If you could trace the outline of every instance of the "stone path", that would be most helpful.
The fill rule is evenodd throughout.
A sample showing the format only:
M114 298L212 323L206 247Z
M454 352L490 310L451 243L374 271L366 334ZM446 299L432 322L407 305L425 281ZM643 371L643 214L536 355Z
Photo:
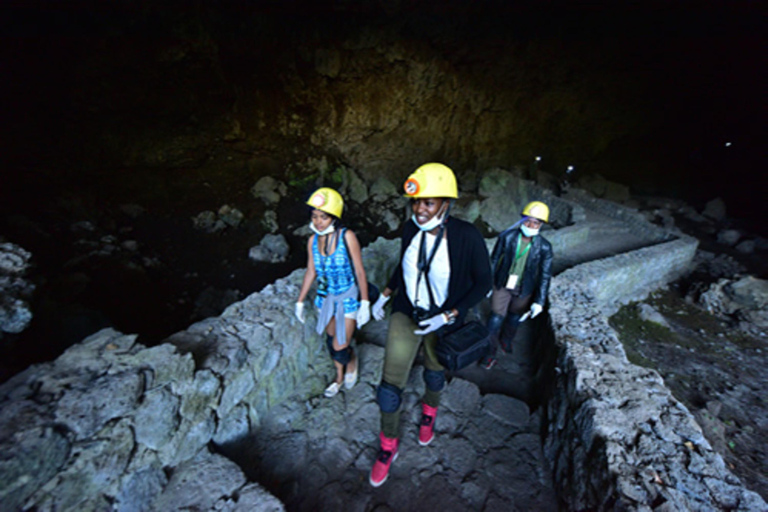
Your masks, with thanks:
M387 323L383 321L366 326L358 346L361 362L360 380L354 388L329 399L318 397L305 401L288 401L273 410L263 421L255 439L248 440L224 453L242 467L251 479L258 481L285 503L288 510L302 511L329 510L361 511L462 510L557 511L557 503L541 449L541 417L539 411L530 412L525 402L509 395L525 388L523 367L513 356L505 356L491 372L472 367L453 379L445 389L436 426L436 438L429 447L420 447L417 442L420 399L424 389L421 364L414 365L404 397L400 451L386 483L377 489L369 485L368 476L378 447L379 411L375 401L375 387L380 379L384 351L382 347ZM490 393L480 393L486 388L495 390Z
M379 411L375 399L375 387L380 381L387 322L370 322L357 336L361 365L360 381L352 390L344 391L332 399L318 397L305 401L288 401L273 409L267 418L263 418L256 439L249 439L225 452L245 470L250 479L258 481L285 503L288 510L403 511L418 510L557 511L557 500L541 449L542 410L529 410L529 403L535 407L541 391L535 373L542 356L533 344L535 323L529 321L521 325L513 354L499 354L498 363L490 372L474 365L455 374L445 390L436 426L437 437L429 447L420 447L417 442L420 399L424 389L421 364L414 366L404 396L400 452L386 483L375 490L367 478L378 447ZM608 219L593 218L589 241L566 254L556 256L556 272L588 260L606 257L647 245L648 240Z

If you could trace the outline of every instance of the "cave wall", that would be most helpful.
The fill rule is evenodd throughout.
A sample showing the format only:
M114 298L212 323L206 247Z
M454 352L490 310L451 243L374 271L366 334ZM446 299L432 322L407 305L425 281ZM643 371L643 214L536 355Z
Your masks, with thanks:
M520 13L415 9L330 12L299 5L294 9L247 7L224 3L216 9L203 3L185 11L127 3L123 8L92 13L74 12L74 24L54 24L37 45L22 39L21 49L29 55L14 54L10 60L21 81L11 88L23 101L17 115L24 129L10 132L22 146L29 132L44 132L49 151L92 166L139 167L192 167L208 165L225 154L234 158L270 157L282 163L302 160L311 155L330 155L372 176L403 173L426 160L441 160L461 168L526 165L539 153L553 169L597 159L612 143L651 126L645 79L634 69L623 64L623 52L602 41L564 40L539 34ZM42 69L29 65L32 59L44 65Z
M11 3L2 7L6 24L0 58L7 79L1 86L6 108L2 128L2 171L33 195L36 186L85 188L97 180L100 187L168 188L181 181L208 182L227 191L244 186L236 177L284 173L295 179L317 172L316 158L324 157L362 171L365 178L385 175L398 182L417 164L436 159L463 170L532 165L534 155L544 156L540 166L552 174L563 174L566 165L575 165L579 174L598 173L642 191L674 193L704 202L722 194L735 214L752 216L765 212L759 191L765 187L761 110L755 103L765 85L765 67L758 64L763 30L751 6L714 3L703 9L680 6L587 9L574 5L544 5L533 2L404 1L172 2L153 4L128 0L107 5L84 2ZM152 172L170 176L165 183Z

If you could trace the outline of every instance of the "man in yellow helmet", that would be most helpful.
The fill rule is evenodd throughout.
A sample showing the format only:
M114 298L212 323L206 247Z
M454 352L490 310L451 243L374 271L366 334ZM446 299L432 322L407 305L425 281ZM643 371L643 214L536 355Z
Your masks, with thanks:
M440 394L446 383L445 370L435 355L439 332L445 332L460 327L468 310L484 298L491 286L491 275L487 249L481 234L472 224L449 216L451 202L458 197L456 178L452 170L441 163L427 163L410 175L404 185L406 196L411 199L412 218L403 226L399 263L382 294L373 306L372 313L376 321L384 318L384 306L394 293L386 345L382 379L377 391L377 399L381 412L380 449L369 478L371 485L378 487L386 481L390 467L398 452L401 396L420 347L424 347L424 372L425 392L422 403L422 414L418 441L423 447L432 442Z
M492 251L491 262L493 273L493 291L491 297L492 312L487 324L491 337L491 351L478 363L483 367L490 370L496 363L496 355L499 344L508 353L512 351L512 343L520 322L538 316L542 311L547 299L552 272L553 251L550 243L539 234L541 226L549 220L549 208L544 202L532 201L524 207L520 221L500 234Z

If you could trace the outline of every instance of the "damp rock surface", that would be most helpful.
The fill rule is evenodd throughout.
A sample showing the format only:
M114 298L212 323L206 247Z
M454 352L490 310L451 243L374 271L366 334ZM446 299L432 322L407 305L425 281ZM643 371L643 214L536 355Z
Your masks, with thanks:
M440 507L446 510L557 510L557 503L544 461L540 438L541 416L537 411L531 414L525 402L502 394L482 394L476 385L462 378L454 378L443 392L436 425L436 437L429 446L418 445L418 424L421 413L420 399L424 389L421 364L414 365L404 396L400 448L387 481L379 488L373 488L367 480L378 450L379 410L375 400L375 384L379 382L385 349L377 345L367 343L360 346L361 378L356 386L330 399L317 397L304 401L287 401L272 411L256 433L225 450L242 468L283 501L288 510L420 510Z

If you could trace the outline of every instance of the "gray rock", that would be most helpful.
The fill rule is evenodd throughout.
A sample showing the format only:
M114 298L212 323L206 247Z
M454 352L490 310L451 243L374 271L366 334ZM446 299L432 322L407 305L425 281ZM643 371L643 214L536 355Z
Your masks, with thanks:
M339 188L339 192L344 198L346 202L353 201L361 204L368 200L369 197L367 185L353 169L352 169L345 166L341 168L342 180L342 184Z
M32 313L27 302L20 299L15 299L4 296L0 298L0 331L10 333L19 333L25 330L29 325L33 317ZM0 278L0 287L4 288L2 280Z
M145 213L145 209L141 206L136 204L128 203L130 204L123 204L118 207L121 212L126 215L130 217L135 219L139 217Z
M257 262L277 263L286 261L289 253L289 246L285 237L281 234L274 235L269 233L261 241L259 245L251 248L249 252L249 258Z
M717 221L721 221L725 218L726 214L726 206L723 200L718 197L706 203L705 207L702 213L704 216L708 217Z
M483 412L503 423L518 429L524 428L530 421L530 416L528 406L522 401L501 395L486 395L483 399Z
M235 495L236 491L245 485L246 479L239 467L233 462L223 456L211 453L203 449L196 457L178 465L173 472L167 485L153 503L153 510L174 511L180 511L193 509L200 510L213 510L216 503L223 497L231 497Z
M736 250L744 254L751 254L755 252L756 244L754 240L743 240L736 245Z
M79 233L83 234L88 233L92 233L96 231L96 227L92 222L88 221L79 221L74 223L70 226L70 230L75 233Z
M135 412L135 432L137 441L154 450L158 450L165 444L169 442L178 428L180 420L179 416L180 398L165 387L161 387L147 391L141 404Z
M483 197L488 198L498 196L507 195L515 185L513 184L519 180L511 172L502 169L496 168L484 173L478 186L478 194Z
M389 210L384 210L380 218L381 223L385 225L390 233L396 233L401 226L402 221L399 217Z
M393 197L398 193L398 188L389 179L382 177L376 179L370 188L370 195L377 201L384 201Z
M283 196L285 196L287 192L287 186L282 182L270 176L265 176L258 180L251 189L251 194L257 199L259 199L269 205L277 204Z
M130 473L125 479L116 497L116 501L115 510L122 512L148 512L151 510L150 505L162 491L167 484L167 477L160 466L142 468Z
M131 252L135 252L138 251L139 246L137 241L133 240L126 240L121 243L121 247L126 250Z
M220 207L218 211L219 219L227 225L234 227L238 227L243 220L244 216L242 212L235 208L229 205L225 204Z
M760 279L753 276L746 276L736 281L726 285L726 292L730 298L740 306L749 309L768 309L768 280Z
M0 275L11 276L22 276L27 270L31 256L29 252L17 245L9 243L2 243L0 246Z
M523 205L503 195L494 195L482 201L480 209L482 213L482 220L488 224L495 232L500 232L520 220L520 215Z
M84 439L94 435L97 431L103 428L110 420L126 416L136 409L138 399L141 395L143 384L141 377L137 372L125 372L120 374L104 375L93 380L85 380L64 391L58 402L54 413L56 420L74 433L76 439Z
M216 213L209 211L203 211L193 218L192 219L194 228L209 233L214 233L222 230L226 228L226 224L217 217Z
M669 328L669 325L665 318L658 311L648 304L644 303L638 304L639 315L642 320L657 324L667 328Z
M21 456L11 457L4 455L0 461L0 494L5 510L23 510L22 505L33 493L57 474L64 466L72 446L63 435L52 428L42 426L32 427L19 424L16 431L9 437L3 436L0 446L3 454L24 454Z
M722 244L730 246L735 246L741 236L740 231L733 229L725 229L727 230L720 231L717 235L717 241Z
M261 224L264 229L270 233L276 233L279 228L277 212L271 210L267 210L263 215L261 220Z
M255 483L251 483L238 490L236 500L232 503L231 508L228 507L223 509L231 512L284 512L286 507L276 498L263 489L261 486Z
M481 204L479 200L474 200L464 206L454 205L451 211L451 215L464 220L473 224L481 215Z
M709 220L700 214L692 207L687 205L680 208L679 212L687 219L699 223L703 223Z
M25 276L32 254L17 245L5 242L0 244L0 337L2 332L13 333L19 333L26 329L33 317L29 302L36 287L28 281Z

